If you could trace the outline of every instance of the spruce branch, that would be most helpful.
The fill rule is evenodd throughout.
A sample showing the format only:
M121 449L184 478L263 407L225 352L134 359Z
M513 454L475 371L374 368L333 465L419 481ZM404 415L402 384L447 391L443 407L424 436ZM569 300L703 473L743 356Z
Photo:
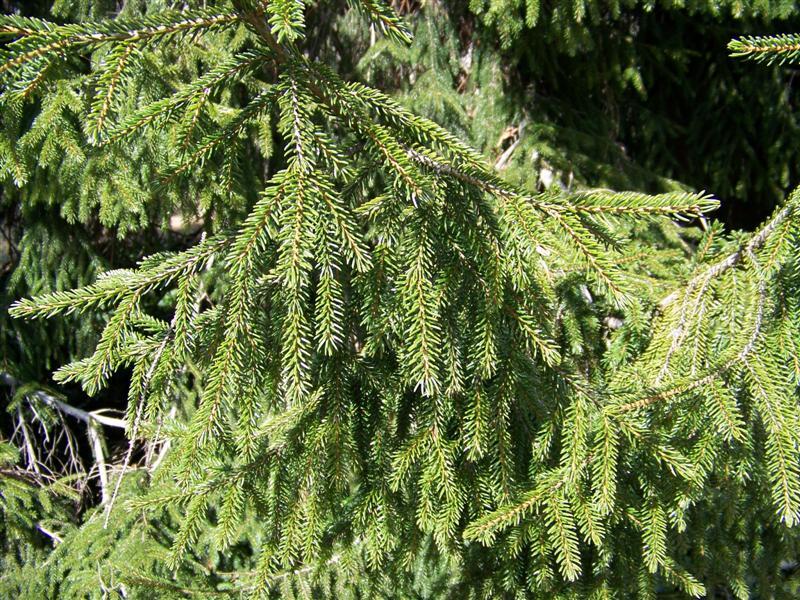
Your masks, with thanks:
M139 297L158 286L167 285L183 274L198 272L207 261L227 248L232 242L231 237L219 236L204 241L186 252L166 257L158 256L158 260L143 261L141 268L137 271L116 271L108 272L95 283L86 287L63 292L56 292L36 298L17 301L8 310L14 317L39 318L84 311L120 299L125 295L132 297Z
M790 219L795 214L797 201L800 197L800 191L795 190L783 207L779 208L769 221L740 245L737 249L720 260L707 267L687 282L687 288L691 289L699 283L717 278L729 270L737 266L745 259L763 247L782 223ZM680 291L675 291L658 302L658 307L662 311L680 296Z
M268 53L247 51L236 55L215 67L193 82L182 87L169 97L149 104L139 109L119 123L110 128L101 143L106 144L117 143L143 128L157 122L174 120L182 111L193 105L193 120L196 121L197 115L202 108L205 101L221 87L244 77L260 67L272 57Z
M778 64L795 63L800 57L800 36L796 34L781 34L768 36L747 36L732 40L728 45L732 57L740 57L769 64Z
M43 22L40 31L23 37L0 53L0 76L47 55L115 42L136 43L149 43L182 34L190 34L202 31L207 31L235 23L239 18L235 15L202 11L168 12L135 24L122 21L107 21L77 25L52 26ZM8 21L8 17L0 17L0 27Z

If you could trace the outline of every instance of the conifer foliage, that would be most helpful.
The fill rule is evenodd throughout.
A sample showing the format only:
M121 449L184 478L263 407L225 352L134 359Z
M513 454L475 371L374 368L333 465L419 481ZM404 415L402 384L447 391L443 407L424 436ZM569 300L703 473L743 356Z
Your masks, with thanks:
M106 318L92 353L57 370L56 379L97 394L120 371L130 372L126 422L130 465L137 440L166 440L153 482L139 484L137 472L113 474L105 504L49 560L50 574L80 571L70 560L98 561L111 554L136 566L102 580L115 593L151 589L257 595L412 595L416 585L454 597L585 597L672 592L695 598L730 589L738 597L774 586L782 559L792 556L800 512L800 427L797 408L800 277L800 192L793 193L754 234L728 235L705 217L718 203L705 193L677 191L656 195L600 189L528 191L501 179L467 143L378 90L340 77L332 66L308 58L305 0L234 0L66 24L11 15L0 20L2 102L6 112L0 171L20 187L40 168L114 187L116 177L131 178L125 192L157 186L171 205L207 215L202 237L189 249L148 255L135 268L106 271L90 285L19 300L10 311L17 318L38 319L76 312ZM399 43L412 39L400 16L383 0L353 0L352 7L372 28ZM796 44L789 39L745 39L730 46L739 55L795 60ZM123 233L147 220L142 196L104 216ZM203 554L236 555L249 548L227 577L196 566ZM88 579L51 577L46 594L87 594ZM91 211L105 195L75 194L78 210ZM126 538L115 553L99 546L116 543L108 528Z

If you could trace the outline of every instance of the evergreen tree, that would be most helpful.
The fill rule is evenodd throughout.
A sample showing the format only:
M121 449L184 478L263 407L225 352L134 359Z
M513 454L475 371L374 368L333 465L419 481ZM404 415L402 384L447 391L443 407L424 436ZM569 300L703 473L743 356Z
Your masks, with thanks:
M121 423L103 412L77 409L55 390L29 386L22 370L5 376L16 389L15 408L31 412L42 432L54 431L62 414L83 420L94 441L101 502L76 524L60 519L54 551L44 557L30 544L4 548L2 590L30 597L233 595L363 597L578 597L792 593L781 566L795 557L800 505L800 430L797 413L799 191L794 193L753 233L727 233L705 216L718 205L711 197L662 180L663 193L618 192L584 185L541 185L512 171L504 178L461 138L379 90L340 74L335 45L313 35L334 14L388 40L356 68L380 80L392 66L374 65L379 50L437 55L415 44L402 18L383 0L354 0L347 12L333 2L234 0L228 2L128 3L111 19L105 3L56 2L57 22L15 14L2 18L2 171L10 199L25 210L48 210L87 235L85 250L69 238L49 244L50 258L39 263L29 240L13 277L26 277L34 297L16 302L9 312L38 335L50 334L36 319L58 317L81 326L68 351L53 347L53 361L66 353L78 359L58 369L55 381L99 394L121 370L129 375L125 429L132 445L110 470L97 429ZM38 479L19 480L20 469L7 469L3 491L4 527L32 532L43 513L56 520L65 506L47 507ZM731 51L769 61L796 60L797 40L786 36L733 41ZM162 250L122 269L97 261L97 239L112 230L128 258L145 252L147 243ZM499 31L506 47L515 39L497 15L512 2L470 6ZM36 270L71 254L54 289L36 289ZM552 14L535 12L557 34L583 26L575 6L575 23ZM197 230L177 240L153 232L178 217ZM13 333L23 357L10 364L29 364L30 338ZM17 505L25 507L27 522L15 526ZM28 464L48 464L33 448ZM458 113L462 98L440 106Z

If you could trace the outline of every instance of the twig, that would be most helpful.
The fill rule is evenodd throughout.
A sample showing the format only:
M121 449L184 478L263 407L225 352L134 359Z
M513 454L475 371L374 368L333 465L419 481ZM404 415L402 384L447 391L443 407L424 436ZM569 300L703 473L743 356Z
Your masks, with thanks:
M761 229L735 251L711 266L687 282L687 286L696 286L698 282L716 277L736 266L746 257L750 258L756 250L760 249L766 242L771 234L781 223L791 216L795 209L794 204L790 203L781 210ZM670 304L677 299L680 294L680 290L676 290L658 303L658 309L662 311Z
M106 409L101 409L97 411L88 412L70 405L57 398L57 397L42 390L37 390L30 393L29 395L36 398L51 407L63 413L78 419L88 424L94 422L107 426L124 429L126 428L126 424L124 420L105 416L101 413ZM8 373L0 373L0 381L14 389L19 386L19 381Z
M516 140L501 154L494 166L495 170L503 170L506 166L513 153L521 142L526 124L527 124L527 119L523 119L518 127Z
M27 426L24 421L21 409L19 407L17 411L20 421L20 425L28 457L28 464L37 474L41 475L41 472L39 468L37 456L34 449Z
M49 530L42 525L37 523L36 528L48 537L52 539L56 545L62 543L63 539L57 534Z
M87 432L92 446L92 450L98 470L98 474L101 487L101 504L105 504L109 501L108 492L108 473L105 460L104 442L98 426L94 423L90 422L87 427Z

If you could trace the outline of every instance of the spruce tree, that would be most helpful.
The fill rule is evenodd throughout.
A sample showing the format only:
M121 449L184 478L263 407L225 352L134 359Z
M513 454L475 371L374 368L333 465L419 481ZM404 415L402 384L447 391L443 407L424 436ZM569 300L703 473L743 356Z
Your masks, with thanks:
M3 122L0 170L24 207L42 203L70 223L116 232L131 257L152 229L179 215L200 228L128 268L81 270L93 281L16 301L9 312L23 323L65 316L81 326L80 357L56 371L55 381L98 395L120 371L129 377L124 427L131 444L112 470L97 464L101 501L76 525L61 517L56 549L43 559L30 544L9 549L4 589L28 597L233 595L291 597L585 597L759 595L788 591L780 565L795 556L795 526L800 518L800 430L797 413L799 191L791 194L754 233L729 233L707 216L718 204L710 195L676 186L657 194L575 185L540 187L513 175L503 177L461 138L378 89L341 75L311 26L322 28L328 4L294 0L236 0L232 2L133 3L109 19L104 3L56 3L57 22L13 14L0 20ZM347 15L398 52L413 40L402 18L383 0L353 0ZM63 497L51 510L42 478L2 478L4 526L14 525L17 499L29 514L63 515ZM101 412L72 408L56 390L31 387L14 375L18 405L83 418L89 431L119 421ZM795 61L798 41L786 36L732 41L733 53L769 61ZM3 445L3 466L18 457Z

